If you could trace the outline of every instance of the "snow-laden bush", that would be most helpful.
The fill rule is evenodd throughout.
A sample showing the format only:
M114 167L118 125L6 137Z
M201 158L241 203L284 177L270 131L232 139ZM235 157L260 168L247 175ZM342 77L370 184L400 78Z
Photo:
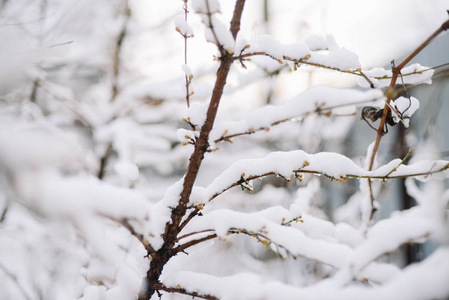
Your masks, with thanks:
M432 84L433 69L416 64L407 65L422 47L391 69L363 70L356 54L339 46L333 37L312 36L302 42L282 43L267 34L250 41L238 36L246 1L237 0L229 26L222 20L220 3L215 0L184 1L184 14L174 18L174 27L184 38L185 54L181 76L169 81L148 79L133 71L132 54L136 54L135 45L147 40L135 17L138 2L104 1L102 11L93 11L87 1L46 1L24 8L22 16L40 15L40 27L21 26L40 43L18 43L28 51L14 54L15 44L9 44L0 59L11 66L11 76L0 75L12 83L1 85L0 152L1 180L0 205L0 285L4 299L146 299L194 297L212 299L437 299L449 297L449 223L447 206L449 195L443 184L449 173L449 161L409 159L411 154L385 162L378 149L388 126L422 126L413 122L413 114L419 107L419 99L397 92L405 85ZM359 88L339 88L320 85L311 87L289 100L274 104L262 103L256 94L247 92L248 85L268 82L281 73L302 68L326 69L351 77L358 76ZM374 130L372 143L366 145L365 159L351 157L342 151L320 151L317 145L328 141L342 143L352 124L369 127L356 116L360 113ZM217 52L211 69L197 73L188 63L189 42L197 34L188 19L195 16L201 20L206 40L216 47ZM404 177L407 193L418 202L413 208L395 211L383 219L375 214L383 205L377 201L382 187ZM84 43L48 40L45 32L62 27L61 23L80 22L92 22ZM402 267L387 256L406 244L433 243L433 251L421 261ZM323 207L325 194L333 201L338 197L322 187L329 183L354 187L347 200L331 212ZM4 2L0 8L3 15L16 22L20 4ZM53 49L71 47L70 55L54 57ZM449 26L446 22L424 43L423 47ZM75 37L84 28L70 25ZM99 19L109 20L111 26L102 26ZM67 15L57 15L60 10L72 11ZM27 70L26 78L20 78L21 70Z

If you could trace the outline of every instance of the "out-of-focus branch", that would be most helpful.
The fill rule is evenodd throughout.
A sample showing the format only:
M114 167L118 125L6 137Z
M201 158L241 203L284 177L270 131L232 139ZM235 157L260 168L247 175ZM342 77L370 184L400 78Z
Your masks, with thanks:
M186 98L187 107L190 107L190 98L191 94L190 89L190 85L192 78L190 74L185 74L185 80L186 94L185 98ZM187 45L189 36L188 37L185 33L184 36L184 63L186 66L188 62L188 58L187 53L188 49ZM187 23L188 15L188 0L183 0L184 2L184 18Z
M31 298L27 293L22 285L19 281L17 277L7 269L4 265L0 263L0 270L2 270L4 274L14 282L17 288L26 300L31 300Z
M118 83L120 70L121 54L122 49L124 41L126 37L128 24L130 19L131 13L129 6L128 0L125 0L124 17L123 25L119 34L116 40L115 49L113 57L113 63L112 86L112 93L110 101L114 101L117 96L119 92L119 88Z
M127 219L121 219L119 220L115 219L113 220L120 224L124 227L134 236L138 239L145 248L146 249L148 254L152 256L155 255L156 252L149 242L147 241L143 235L135 231L134 227L129 223Z
M104 153L100 159L100 164L99 169L97 173L97 178L101 180L102 179L104 178L105 172L106 167L107 163L112 147L112 142L108 143L108 144Z
M211 12L209 2L208 0L205 0L206 5L207 9L208 25L208 27L211 31L214 38L215 43L221 55L222 56L226 55L226 52L223 46L223 45L220 44L217 34L215 31L213 24L212 17L213 12ZM237 9L237 2L236 5L235 9ZM231 23L232 25L232 20Z
M175 288L171 287L168 287L161 283L158 283L153 285L154 288L159 291L163 291L171 293L176 293L190 296L193 298L199 298L209 300L218 300L220 299L216 297L211 295L205 295L195 292L190 292L180 286Z

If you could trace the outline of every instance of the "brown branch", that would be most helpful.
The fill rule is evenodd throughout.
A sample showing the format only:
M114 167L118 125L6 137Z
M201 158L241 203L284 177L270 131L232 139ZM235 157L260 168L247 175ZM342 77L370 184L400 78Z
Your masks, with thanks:
M206 241L217 237L217 234L212 234L201 238L189 241L173 249L174 252L177 253L182 252L186 249L190 247Z
M180 233L186 225L197 215L200 210L201 209L195 208L189 215L180 225L179 228Z
M214 232L216 230L209 229L207 229L205 230L193 232L188 233L181 236L176 239L177 243L178 242L182 239L186 238L190 236L202 233L210 232Z
M402 68L409 62L429 44L434 39L443 31L448 30L449 26L449 20L444 22L441 26L408 56L396 67L392 68L393 75L391 80L390 85L386 93L387 98L386 103L389 104L392 98L395 94L395 89L394 89L397 79L400 74ZM382 118L378 128L376 141L373 150L371 157L369 168L368 170L372 170L373 165L374 161L379 145L381 139L384 134L384 128L389 109L388 105L385 105L384 108Z
M234 11L233 17L230 23L230 31L235 41L238 33L240 29L240 23L242 15L245 2L245 0L238 0L236 3Z
M155 286L159 283L160 276L165 265L177 252L173 249L175 245L177 237L180 231L180 225L187 210L187 206L190 200L190 196L205 154L208 150L209 146L208 142L210 131L212 130L229 71L233 62L232 54L224 51L222 46L217 44L221 54L219 67L216 76L216 80L207 112L205 121L201 129L200 133L189 161L186 174L184 178L183 186L177 206L172 209L170 221L166 225L163 237L163 244L156 252L150 264L150 266L138 297L139 300L143 299L148 300L152 297L156 290ZM231 24L236 24L240 22L245 0L237 0ZM206 1L211 29L215 36L212 25L208 2ZM187 225L184 222L183 226Z
M115 48L113 59L113 66L112 89L112 93L110 101L113 101L117 96L119 92L118 82L120 69L120 56L122 49L123 43L125 39L127 33L127 29L129 21L131 14L131 9L130 11L128 0L125 0L125 6L124 11L125 19L121 30L117 38Z
M155 290L168 292L171 293L176 293L190 296L208 300L219 300L219 298L215 297L216 296L202 294L195 292L190 292L180 287L172 288L174 287L168 287L161 283L157 283L152 285Z
M227 55L226 54L226 52L223 46L223 45L220 44L218 37L214 29L212 21L212 12L210 11L209 0L205 0L206 5L207 9L207 13L208 21L209 22L208 27L211 31L215 41L215 43L219 51L221 56ZM236 5L235 9L237 9L237 2ZM235 17L235 13L234 11L234 15Z
M132 226L128 221L127 219L123 219L119 220L113 219L115 221L120 224L127 229L130 233L138 239L145 248L147 251L149 255L153 256L157 253L156 252L153 247L149 243L142 234L136 232L134 228Z
M34 103L36 102L37 94L40 84L39 85L39 80L37 77L33 82L32 90L29 99L30 97L30 101Z
M343 73L359 76L364 78L369 84L371 88L373 84L369 78L361 71L357 70L344 70L339 68L327 66L322 64L311 62L307 60L307 56L303 58L299 59L294 59L287 56L283 56L283 60L292 62L296 64L301 64L331 70L337 71ZM271 58L277 61L280 61L269 54L263 51L259 51L257 52L252 52L238 55L234 56L234 60L238 60L242 62L249 58L253 56L266 56ZM443 67L449 64L449 63L427 68L420 71L415 71L408 73L401 74L402 78L403 77L419 74L435 69ZM381 80L392 79L393 76L375 76L374 79Z
M269 131L270 127L276 126L288 122L293 122L306 117L314 113L320 114L324 111L328 111L334 109L352 105L355 105L367 102L371 102L376 99L372 99L370 100L360 101L356 102L337 105L326 107L318 107L313 111L307 112L302 115L286 119L276 121L270 124L269 127L262 127L255 129L248 129L248 131L236 133L228 135L225 134L219 138L214 140L215 143L226 141L230 141L232 138L245 135L250 135L260 131Z
M105 151L103 155L100 159L100 164L99 169L97 173L97 178L101 180L104 178L105 172L106 167L107 163L112 147L112 142L109 142L107 146Z
M397 66L392 68L393 75L388 89L386 92L386 103L384 107L382 117L379 126L377 130L377 135L376 139L371 156L368 170L371 171L373 167L374 162L379 146L382 136L385 134L384 129L386 119L390 110L389 104L392 98L396 95L395 88L396 82L398 77L401 73L402 68L408 63L430 43L434 39L442 32L449 29L449 20L445 22L431 35L419 46L411 53ZM370 188L371 197L372 201L372 208L371 219L374 214L374 205L373 207L374 197ZM371 186L371 182L369 182L369 186Z
M227 231L227 235L236 234L240 234L240 233L256 238L260 242L267 246L268 245L267 240L270 244L272 240L262 233L253 231L249 231L245 229L232 227ZM186 249L190 247L211 239L217 238L218 237L216 233L197 239L191 240L175 248L176 252L182 252ZM212 229L206 229L201 231L191 232L179 238L183 238L194 235L209 232L216 232ZM285 249L284 247L275 243L276 245ZM281 224L284 225L286 224Z
M25 289L19 281L17 277L11 272L2 264L0 262L0 268L6 276L6 277L11 279L11 281L15 284L17 288L25 299L30 300L31 298L27 293L25 290Z
M0 215L0 223L3 223L5 221L7 214L9 210L10 201L8 200L7 200L2 212Z
M365 179L374 180L383 180L404 178L424 176L428 176L434 174L445 171L449 169L449 163L443 167L437 170L425 172L407 174L403 175L391 175L396 169L391 170L388 174L384 175L365 175L349 174L343 175L339 178L329 175L319 171L311 170L304 170L302 169L292 170L292 173L300 173L318 175L322 175L339 182L348 178ZM209 198L209 202L230 189L237 186L240 186L246 182L246 181L253 180L273 175L280 175L275 172L267 172L267 173L256 175L251 175L246 179L242 178L236 182L232 183L221 191L214 194Z
M191 75L186 74L185 77L186 97L185 95L187 107L190 107L190 98L191 94L190 90L190 86L192 78ZM187 53L188 47L187 47L189 35L188 37L187 34L183 34L184 38L184 64L187 65L188 59ZM184 18L187 23L188 15L188 6L187 4L188 0L183 0L184 2Z

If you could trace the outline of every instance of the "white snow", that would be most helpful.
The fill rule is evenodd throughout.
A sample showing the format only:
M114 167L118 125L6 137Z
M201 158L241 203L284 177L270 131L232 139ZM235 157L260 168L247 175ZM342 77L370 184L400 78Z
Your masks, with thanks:
M260 51L265 52L271 56L276 59L281 60L283 59L283 50L281 44L277 41L271 36L266 34L264 35L259 36L258 41L258 51Z
M192 0L191 2L193 10L197 13L200 14L204 14L208 12L208 8L211 13L221 13L220 2L216 0Z
M418 62L409 66L404 67L401 71L402 77L400 74L396 82L396 85L408 84L412 85L423 84L431 84L433 75L435 70L429 68L421 65ZM375 86L380 88L389 86L391 81L392 71L377 67L363 72L370 80ZM367 88L371 85L362 77L358 77L357 82L359 86Z
M328 54L322 54L318 52L312 52L310 57L308 61L314 63L332 68L336 68L344 71L351 70L355 70L361 67L358 57L355 53L345 49L339 47L332 36L328 35L326 39L327 45L329 50Z
M393 114L393 120L397 123L401 121L402 120L404 124L404 125L407 129L409 126L410 118L415 112L419 107L419 101L414 97L407 98L402 96L393 101L393 106L395 109L399 114L399 116L394 113Z
M186 37L192 37L194 36L194 32L192 28L187 22L184 17L185 16L180 15L174 18L174 22L176 30Z
M211 133L209 140L215 140L220 138L225 132L228 135L247 132L251 130L258 130L271 127L275 122L284 121L296 118L300 118L312 113L328 113L336 109L346 108L346 113L356 113L356 106L377 105L382 104L383 92L376 90L362 91L358 91L350 89L341 89L322 86L316 86L295 97L284 105L274 106L268 105L249 112L245 120L240 121L217 123Z

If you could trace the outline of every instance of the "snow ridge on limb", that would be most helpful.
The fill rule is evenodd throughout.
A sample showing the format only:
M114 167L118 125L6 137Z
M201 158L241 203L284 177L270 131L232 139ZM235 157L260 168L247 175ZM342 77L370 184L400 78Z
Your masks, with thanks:
M238 136L252 133L263 130L268 130L272 127L285 122L299 119L313 113L328 115L333 113L349 115L356 114L356 108L369 105L380 106L383 102L384 97L382 92L378 90L359 91L352 89L347 89L335 88L324 86L317 86L311 88L295 97L285 104L276 106L269 105L255 109L249 112L244 120L238 121L229 121L215 124L209 136L209 143L213 149L215 144L222 141L230 141L231 138ZM196 125L201 124L204 118L204 107L200 105L192 105L187 112L186 120ZM190 143L190 140L184 140L184 135L179 138L183 142Z
M437 250L424 261L407 267L389 282L380 286L353 284L345 286L337 286L332 284L332 279L322 284L318 284L308 287L296 287L276 281L265 281L259 276L253 274L243 273L225 277L219 277L211 275L185 271L173 273L163 280L165 285L203 294L214 295L220 299L319 299L373 299L394 299L399 297L412 300L433 299L444 297L449 293L449 288L445 275L449 273L449 247L444 247ZM435 276L427 276L431 273Z
M194 244L195 239L200 239L205 235L213 232L217 238L225 239L228 235L243 234L253 237L267 247L271 246L272 250L282 256L287 253L295 258L302 257L340 269L350 264L350 259L355 253L351 246L347 245L348 241L356 244L361 242L360 233L354 228L339 224L335 225L330 222L319 219L309 215L296 216L289 211L278 206L255 213L246 213L223 209L213 211L191 221L185 229L186 234L182 235L179 242L185 244ZM382 282L396 275L398 270L389 265L369 262L365 271L360 269L355 278L368 279L375 282ZM319 238L317 232L321 233Z
M435 70L428 67L423 66L418 63L416 63L401 69L401 80L395 84L432 84L432 77L435 71ZM364 72L364 73L376 87L382 88L384 87L388 87L390 83L393 74L392 70L387 70L383 68L374 68L372 69ZM358 77L357 80L358 85L365 88L367 88L371 85L362 77Z
M409 299L431 299L443 297L449 291L445 279L449 273L449 247L440 248L424 261L407 267L402 270L389 264L377 263L376 260L382 255L398 249L401 245L411 242L419 242L435 233L439 228L439 219L430 218L423 204L419 206L396 214L393 218L380 221L368 230L367 238L361 241L358 230L345 230L341 232L343 223L335 224L306 215L301 217L302 221L286 226L285 218L293 218L291 212L281 207L274 207L255 213L244 213L227 210L216 210L192 221L185 230L194 230L199 236L207 230L215 232L217 237L224 238L230 235L242 233L254 237L266 246L271 246L272 250L278 252L281 247L294 257L301 256L339 269L335 276L305 288L297 287L277 282L264 282L259 276L244 273L222 278L204 274L177 272L169 274L164 280L164 284L195 293L211 295L220 299L230 299L244 295L250 291L251 295L243 299L258 299L263 295L262 299L278 299L281 291L284 299L303 297L310 299L334 299L335 295L343 299L389 299L399 294ZM315 238L311 237L312 233L307 226L312 227L323 235ZM353 283L354 278L358 281L378 283L375 285L362 285ZM356 244L353 248L341 239L343 233L345 241L352 240ZM428 283L433 289L422 289L421 281ZM272 287L271 292L263 290L268 286ZM435 276L428 277L429 272L436 272ZM228 289L226 284L232 284L234 288ZM237 284L244 278L245 285ZM261 294L253 294L258 290ZM191 238L195 235L185 235ZM205 281L209 284L202 285Z
M449 162L444 160L426 161L420 161L406 166L401 159L396 159L372 171L368 171L357 165L350 159L343 155L335 153L325 152L313 154L309 154L301 150L284 152L280 151L271 153L264 158L248 159L239 160L233 164L219 175L214 180L208 187L204 188L196 187L191 198L191 204L196 205L209 202L219 195L233 187L240 186L245 189L251 190L251 181L260 178L271 175L276 175L281 177L290 182L295 179L302 180L302 173L308 173L318 175L323 175L337 181L345 181L349 178L367 178L383 180L394 178L415 177L420 180L424 181L430 178L437 179L441 179L449 177Z

